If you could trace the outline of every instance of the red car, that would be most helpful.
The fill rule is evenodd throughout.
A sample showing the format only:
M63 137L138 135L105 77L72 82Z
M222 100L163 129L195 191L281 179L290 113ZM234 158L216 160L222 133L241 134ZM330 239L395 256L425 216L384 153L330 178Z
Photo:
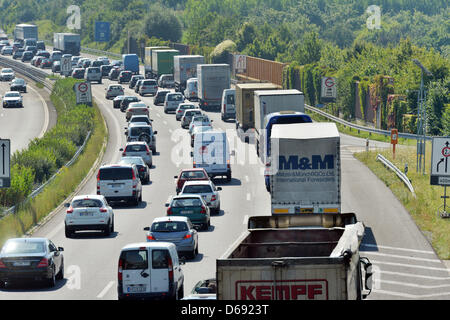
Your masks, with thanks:
M177 194L181 191L186 181L193 181L210 180L208 175L204 168L193 168L191 169L186 169L182 170L179 176L175 176L174 178L177 179L176 186L176 190Z

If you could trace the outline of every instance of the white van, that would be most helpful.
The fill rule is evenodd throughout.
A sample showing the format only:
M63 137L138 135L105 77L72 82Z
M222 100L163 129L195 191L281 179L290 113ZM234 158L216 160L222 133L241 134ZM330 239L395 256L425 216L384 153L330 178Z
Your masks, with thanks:
M186 88L184 91L184 96L190 101L194 100L198 100L198 79L196 78L191 78L186 81Z
M235 89L225 89L223 92L222 98L221 109L221 116L222 120L234 119L236 118L235 97Z
M184 259L180 262L175 244L167 242L145 242L130 244L122 248L118 264L118 300L133 299L181 299L184 295L184 276L180 265L184 265Z
M195 135L192 157L193 155L193 168L204 168L209 176L213 178L217 176L226 176L227 182L231 181L230 150L226 134L226 133L222 131L212 130L201 132Z

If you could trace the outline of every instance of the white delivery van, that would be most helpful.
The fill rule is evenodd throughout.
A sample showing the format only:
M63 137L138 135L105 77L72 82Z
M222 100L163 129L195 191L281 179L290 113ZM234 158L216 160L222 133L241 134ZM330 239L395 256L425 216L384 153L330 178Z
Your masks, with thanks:
M184 276L180 265L184 264L184 259L180 262L175 244L167 242L144 242L129 244L122 248L118 264L118 285L117 287L119 300L136 299L179 299L183 298L184 292Z
M190 101L194 100L198 100L198 79L196 78L191 78L186 81L186 88L184 91L184 96Z
M231 180L230 151L226 133L222 131L213 130L197 133L194 140L193 155L193 168L204 168L209 176L213 178L217 176L225 176L228 182L232 181Z
M236 117L236 113L235 100L236 90L234 89L225 89L223 92L222 98L221 109L221 116L222 120L226 120L233 119L233 121Z

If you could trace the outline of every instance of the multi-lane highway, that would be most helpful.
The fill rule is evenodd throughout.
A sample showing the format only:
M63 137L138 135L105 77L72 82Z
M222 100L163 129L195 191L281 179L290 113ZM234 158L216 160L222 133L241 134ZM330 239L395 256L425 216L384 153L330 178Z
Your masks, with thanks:
M56 245L64 247L65 269L65 279L58 282L56 287L51 289L37 286L25 286L0 289L0 299L117 299L117 263L120 249L128 243L145 241L144 227L149 226L154 218L166 214L165 203L170 196L175 194L174 176L183 168L192 167L188 130L181 129L173 114L165 114L162 106L153 106L153 97L144 97L144 101L150 106L150 114L157 132L157 153L153 159L154 167L151 171L151 184L143 186L143 202L137 207L115 207L115 233L108 237L90 231L73 239L67 239L64 234L64 222L65 210L61 209L45 224L34 232L33 236L50 238ZM425 237L416 226L407 212L387 187L361 163L352 156L353 152L365 150L365 140L341 135L342 167L342 212L355 212L367 227L362 247L362 255L366 255L375 263L375 289L369 297L373 299L438 298L450 299L450 275L444 264L437 257ZM263 166L257 159L254 147L241 141L236 135L235 124L223 122L218 113L208 112L215 128L226 130L231 147L236 153L231 160L233 179L228 185L224 180L217 180L216 184L221 186L221 213L212 217L210 230L199 232L199 254L195 260L188 260L182 268L185 276L185 294L189 292L197 281L215 276L215 262L246 228L248 216L270 214L270 198L265 189L262 172ZM106 79L102 85L93 84L93 96L104 116L109 130L109 141L102 163L117 163L121 156L119 149L125 145L124 128L126 124L124 113L112 108L112 101L105 100L105 87L112 82ZM96 180L94 175L77 194L94 194L96 190ZM386 147L386 144L371 142L371 146ZM125 93L135 95L125 84Z

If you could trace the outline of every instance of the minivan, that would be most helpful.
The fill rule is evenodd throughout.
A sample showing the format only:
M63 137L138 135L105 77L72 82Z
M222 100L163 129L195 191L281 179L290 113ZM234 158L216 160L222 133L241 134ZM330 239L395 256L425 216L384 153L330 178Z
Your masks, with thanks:
M225 176L227 182L231 182L230 150L226 134L225 132L216 130L210 130L208 131L201 132L195 135L193 151L192 153L193 159L193 168L203 168L211 178L218 176Z
M85 76L85 80L90 82L95 81L99 83L100 85L102 82L102 74L99 67L89 67L87 68L86 69Z
M223 92L222 98L221 109L221 116L222 120L224 120L235 119L236 115L235 100L235 89L225 89Z
M196 78L191 78L186 81L186 88L184 92L184 95L189 101L198 100L198 79Z
M175 244L167 242L144 242L129 244L122 248L118 263L118 283L117 288L119 300L138 299L173 299L177 300L183 298L184 294L184 275L181 266L185 264L184 260L179 259Z
M139 173L136 165L127 165L104 165L100 167L97 176L97 194L105 197L108 202L125 201L130 202L134 205L138 205L142 200L142 185L139 177Z

